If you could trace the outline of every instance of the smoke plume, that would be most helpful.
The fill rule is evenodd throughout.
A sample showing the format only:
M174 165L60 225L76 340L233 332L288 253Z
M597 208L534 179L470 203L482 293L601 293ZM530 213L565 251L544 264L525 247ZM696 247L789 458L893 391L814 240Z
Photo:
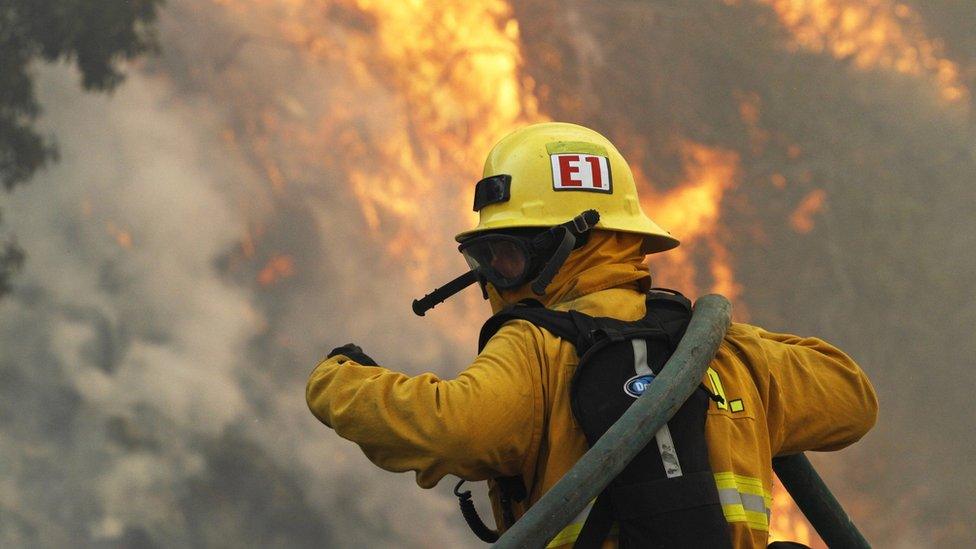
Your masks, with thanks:
M302 392L308 371L331 348L354 340L382 364L412 374L430 370L450 378L474 357L475 333L488 310L474 291L418 320L410 314L409 300L464 270L450 237L469 223L470 190L488 145L509 127L550 118L584 123L605 132L634 164L649 213L685 228L683 247L650 261L658 282L696 294L717 290L736 294L739 318L776 330L823 337L856 357L876 385L883 409L878 427L858 446L814 460L870 539L882 547L972 546L976 464L970 458L976 319L972 174L976 173L971 32L972 16L947 4L871 0L847 18L877 31L838 35L801 2L696 0L681 2L437 2L442 19L354 2L170 1L160 22L161 55L129 69L130 77L111 97L83 95L74 72L63 66L37 68L46 129L59 139L62 161L10 196L4 221L30 256L13 294L0 304L0 542L0 546L168 547L173 546L479 546L461 522L447 482L430 492L418 490L411 476L378 471L351 445L317 423L306 410ZM832 0L830 9L849 10L854 3Z

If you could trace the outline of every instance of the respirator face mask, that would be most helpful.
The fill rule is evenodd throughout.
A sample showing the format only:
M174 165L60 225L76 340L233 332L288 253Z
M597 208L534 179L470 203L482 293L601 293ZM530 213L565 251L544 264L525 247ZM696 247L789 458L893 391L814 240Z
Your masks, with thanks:
M543 228L510 229L505 231L489 232L466 240L460 244L459 249L471 270L425 296L413 302L413 311L422 317L425 312L454 294L477 282L484 284L489 283L499 290L510 290L530 283L533 292L540 296L545 294L545 290L574 249L585 243L589 232L599 221L599 213L594 210L586 210L571 220L555 227Z
M538 270L538 252L533 250L532 238L501 233L483 235L472 238L460 245L459 249L471 269L476 271L497 289L506 290L518 287L524 284L533 272Z

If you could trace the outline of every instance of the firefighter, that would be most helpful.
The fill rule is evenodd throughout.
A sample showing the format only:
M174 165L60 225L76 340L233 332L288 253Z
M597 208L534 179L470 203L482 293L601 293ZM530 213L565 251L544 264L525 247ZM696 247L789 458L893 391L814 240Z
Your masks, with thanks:
M569 396L578 357L573 344L525 320L513 320L498 328L469 367L448 381L429 373L411 377L380 366L354 344L337 348L314 369L307 383L306 398L313 415L339 435L358 444L373 463L389 471L415 471L418 485L431 489L447 474L471 481L488 480L495 521L503 531L561 478L589 448L573 412ZM495 313L530 297L550 309L632 321L644 317L651 280L644 256L677 247L678 241L643 213L629 166L613 144L597 132L570 123L547 123L527 126L505 137L490 152L474 196L480 224L456 237ZM708 461L721 504L721 511L732 547L766 547L773 485L772 457L812 450L838 450L860 439L876 421L877 400L870 382L851 358L821 339L771 332L749 324L733 323L702 383L717 398L709 401L704 430ZM551 540L549 547L573 546L587 517L585 511ZM518 479L525 493L513 499L496 479ZM586 214L595 209L599 220Z

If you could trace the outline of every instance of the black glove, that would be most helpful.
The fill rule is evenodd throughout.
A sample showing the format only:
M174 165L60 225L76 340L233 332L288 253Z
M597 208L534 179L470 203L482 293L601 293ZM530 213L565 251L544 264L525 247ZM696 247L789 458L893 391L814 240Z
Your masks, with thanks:
M365 354L359 346L352 343L349 343L334 349L329 353L327 358L331 358L337 355L343 355L356 362L362 365L376 366L378 365L372 358Z

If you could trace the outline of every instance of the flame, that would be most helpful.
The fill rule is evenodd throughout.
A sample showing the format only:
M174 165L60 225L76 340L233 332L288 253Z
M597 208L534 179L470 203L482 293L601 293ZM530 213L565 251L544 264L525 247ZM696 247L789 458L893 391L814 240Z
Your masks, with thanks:
M106 224L106 231L116 241L118 245L124 249L131 249L133 244L133 240L130 232L121 228L114 222L108 221Z
M522 75L518 25L507 3L502 0L410 2L390 0L278 0L220 0L217 4L238 10L264 10L277 25L275 36L305 57L308 63L330 63L348 83L333 90L329 111L305 129L290 128L275 108L261 114L260 124L248 135L249 150L275 190L281 192L290 174L275 159L268 133L296 141L300 149L320 152L319 162L331 169L339 168L360 209L366 227L399 263L417 288L431 285L430 272L444 267L440 255L417 243L448 234L448 228L458 226L456 212L466 212L462 225L471 223L469 190L485 153L497 138L525 124L547 120L539 114L531 79ZM306 118L310 110L294 97L284 96L279 105L291 117ZM453 212L448 218L434 214L433 209ZM343 18L347 25L337 29L335 17ZM334 150L323 151L321 143L330 143ZM230 142L238 140L232 133L224 139Z
M760 112L761 100L758 94L754 92L746 93L740 93L736 94L738 100L740 117L747 129L750 144L750 148L753 155L759 156L762 152L770 138L770 132L760 126Z
M476 221L470 210L471 183L477 179L484 156L497 139L520 126L550 119L539 111L533 79L523 74L519 27L508 4L502 0L411 2L388 0L214 0L219 5L239 12L259 11L276 43L282 42L312 65L327 64L346 84L330 91L329 111L316 118L313 108L288 94L277 94L277 104L260 109L243 128L226 129L221 138L230 146L245 147L276 193L282 192L289 180L300 177L288 163L274 158L284 148L275 141L289 143L289 154L304 150L309 163L339 174L355 199L366 228L385 249L415 290L427 290L453 268L441 242L459 226L468 227ZM714 234L720 217L719 205L726 190L732 187L739 160L734 153L687 141L683 149L688 175L679 187L663 194L641 181L645 209L686 243L659 267L669 284L696 293L694 256L697 241L706 241L700 248L711 250L708 269L713 281L708 288L736 298L741 294L726 248ZM248 233L241 244L247 256L253 255L258 235ZM336 17L349 23L337 29Z
M326 110L290 91L275 90L273 102L234 98L255 103L239 127L225 129L221 137L228 146L244 149L267 180L272 193L279 196L314 169L337 175L337 193L348 192L362 216L362 224L406 276L402 291L426 291L457 264L448 264L444 241L457 226L468 227L476 221L470 210L471 189L486 153L498 138L521 126L550 119L540 111L535 82L524 74L519 27L508 4L502 0L447 1L343 0L212 0L215 4L238 13L259 12L265 42L287 47L312 68L326 67L329 77L342 84L326 90ZM722 205L740 177L740 157L736 152L687 140L679 147L686 175L675 188L660 191L645 174L639 146L627 151L639 185L645 212L682 240L682 246L660 257L652 256L656 276L692 295L715 290L733 299L739 319L747 318L722 221ZM477 292L466 292L462 306L429 317L449 338L468 344L484 315ZM810 531L783 490L776 486L771 535L810 543ZM823 2L802 3L768 0L795 32L797 44L811 49L809 34L824 22L807 12ZM770 137L759 125L759 97L754 93L739 96L740 115L750 129L751 151L758 154ZM257 281L265 287L295 274L293 257L277 253L261 269ZM248 259L260 253L262 228L253 226L242 239L241 250ZM898 51L888 46L857 56L859 68L870 59L879 67L888 61L876 51ZM819 31L823 45L847 35ZM808 205L798 217L811 220L820 205ZM798 146L789 145L790 159L802 154ZM773 176L774 185L786 187L785 176ZM933 45L928 54L940 60ZM244 95L246 85L234 88Z
M788 492L780 484L774 486L772 507L770 521L770 533L769 542L778 541L793 541L807 545L811 545L814 535L812 529L800 513Z
M257 102L245 122L222 132L223 143L246 151L276 196L291 193L309 172L336 174L337 196L354 198L363 226L402 271L394 274L402 292L427 291L458 264L448 265L450 232L476 222L470 210L471 189L487 152L496 139L521 126L550 119L539 108L536 82L524 74L519 25L505 0L446 1L340 0L212 0L214 4L239 14L259 12L264 42L297 54L311 69L323 69L340 84L310 99L298 90L274 89L273 102ZM655 276L691 295L715 290L733 299L738 320L747 319L722 218L722 205L740 179L740 155L730 150L686 140L680 147L685 175L676 187L664 191L655 185L653 167L641 162L640 146L626 152L637 178L645 211L682 241L682 247L653 258ZM942 58L941 50L923 35L911 10L875 21L858 5L847 6L842 0L816 1L761 0L770 4L794 35L794 46L850 59L857 69L879 68L935 77L945 98L954 99L968 92L958 82L957 68ZM471 306L451 309L427 317L441 327L445 336L467 345L485 315L476 291L460 295ZM788 539L810 544L818 541L782 487L775 485L770 539ZM760 126L760 99L756 93L739 94L739 115L748 127L751 153L760 154L772 135ZM293 256L278 252L262 267L256 279L264 286L274 284L295 274ZM825 198L813 192L803 199L790 221L798 231L812 226ZM247 258L264 257L261 226L252 226L244 236L240 247ZM817 12L820 6L849 14L843 20ZM772 184L785 189L786 176L773 173ZM799 145L788 145L789 159L801 156ZM245 99L248 87L227 77ZM864 4L876 6L893 6L889 1L871 0ZM314 104L324 98L326 109Z
M452 1L342 0L213 0L214 4L247 20L261 21L261 34L240 39L259 43L259 47L292 52L312 71L325 71L330 81L324 109L300 95L304 90L274 90L274 103L249 96L250 90L236 83L239 96L227 98L235 103L254 103L253 109L242 112L243 122L222 131L222 142L245 153L268 182L272 195L288 195L290 187L316 172L336 177L336 192L347 192L361 215L363 228L396 268L404 292L421 295L464 265L448 244L457 228L472 226L476 221L470 207L472 188L488 150L498 138L524 125L549 120L539 113L534 81L523 73L518 24L505 0ZM468 306L454 308L454 315L430 315L449 336L469 343L485 311L472 291L462 296ZM261 249L261 234L249 230L240 246L246 258ZM263 268L258 282L279 280L283 271L270 263ZM234 65L227 65L224 80L235 81Z
M289 278L295 274L294 259L290 255L279 255L272 256L261 270L257 276L257 281L263 286L270 286L284 279Z
M775 173L770 176L770 181L776 188L781 190L785 188L787 184L787 179L783 174L779 173Z
M790 223L794 230L802 235L811 232L815 225L814 216L822 210L824 206L826 197L826 192L822 189L815 189L807 194L801 201L790 217Z
M241 252L245 258L252 258L256 252L256 240L260 235L260 231L255 231L249 226L245 231L240 244Z
M680 288L691 295L699 295L694 260L694 255L702 241L710 255L708 260L712 283L707 290L723 294L735 303L737 315L742 319L746 313L740 299L742 288L735 280L729 252L720 237L721 204L726 193L736 185L740 160L736 152L687 141L681 147L686 173L685 180L676 188L665 193L658 193L644 184L642 190L642 206L651 217L682 240L682 245L664 255L655 270L671 286ZM634 170L640 184L644 177L640 170Z
M916 76L926 76L934 80L942 98L951 102L968 98L970 92L961 81L959 65L945 57L941 43L927 36L920 16L911 8L894 0L757 0L772 7L782 23L793 35L792 47L817 52L826 52L838 59L847 60L855 67L862 70L881 69Z

